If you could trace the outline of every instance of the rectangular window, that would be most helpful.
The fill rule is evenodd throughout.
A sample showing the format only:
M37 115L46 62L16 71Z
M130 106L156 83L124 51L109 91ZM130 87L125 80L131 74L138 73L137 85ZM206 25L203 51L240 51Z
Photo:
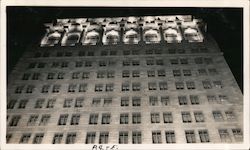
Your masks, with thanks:
M123 66L130 66L130 61L128 60L124 60L123 62Z
M119 132L119 144L128 144L128 132L122 131L124 132Z
M175 132L173 131L167 131L165 132L166 138L166 143L176 143L175 136Z
M92 51L90 51L86 53L88 54L86 55L90 56L94 56L94 52Z
M178 90L183 90L184 88L184 83L182 82L175 82L176 88Z
M147 49L145 53L148 54L146 55L153 54L153 50L152 49L148 49L148 51Z
M20 100L18 108L21 109L25 109L26 105L27 105L28 101L27 99L22 99L24 100Z
M174 77L181 76L181 71L179 70L173 70L173 75Z
M243 134L241 129L237 128L233 129L232 130L233 134L236 141L242 141L243 137Z
M114 84L112 83L108 84L106 84L106 90L107 92L112 91L114 91Z
M191 75L191 70L184 69L183 71L183 75L186 76L191 76L192 74Z
M158 70L158 77L165 77L166 75L165 70Z
M212 58L204 58L204 62L207 64L212 64L213 62Z
M58 121L58 125L66 125L68 117L68 114L63 114L61 115L60 116Z
M155 77L155 71L151 70L149 71L147 71L148 77Z
M76 109L77 108L83 107L84 98L76 98L75 105Z
M140 71L136 70L135 69L132 73L133 77L140 77Z
M218 129L219 134L221 139L221 142L227 142L231 143L231 139L227 129Z
M235 120L236 118L236 117L233 111L225 111L226 116L227 120Z
M80 72L73 72L72 75L72 79L79 79Z
M132 97L132 105L135 106L141 106L141 101L140 97Z
M75 63L75 67L82 67L83 63L82 61L76 61Z
M89 124L97 124L98 122L98 114L90 114L89 120Z
M135 124L140 124L141 122L141 114L139 113L133 113L132 116L132 123Z
M92 105L93 106L100 106L100 102L101 102L100 98L93 98Z
M87 90L87 84L85 82L84 84L80 84L79 87L79 92L86 92Z
M223 121L224 119L222 115L221 111L215 111L211 112L213 113L214 120L217 121Z
M194 112L194 115L196 122L204 122L204 116L202 112Z
M140 65L140 61L138 60L132 60L132 65L135 66L139 66Z
M203 64L203 59L200 57L196 58L194 60L196 64Z
M187 97L185 96L178 96L179 104L180 105L187 105L188 104L187 101Z
M71 118L71 125L78 125L80 120L80 114L73 114Z
M107 62L105 61L99 61L99 66L102 67L107 66Z
M30 63L28 67L28 68L32 69L30 68L35 68L36 64L35 62L31 63Z
M214 75L218 74L218 72L215 68L212 68L208 69L208 71L210 75Z
M166 106L171 104L170 103L169 96L161 96L161 102L162 106Z
M104 78L105 76L105 72L104 71L100 71L98 72L97 73L97 78Z
M187 89L191 90L189 89L195 89L195 83L192 81L187 81L186 83Z
M179 49L177 50L179 54L184 54L185 52L185 50L183 49Z
M62 57L63 56L63 52L57 52L56 56L58 57Z
M192 105L199 105L200 104L199 97L196 95L190 95L190 100Z
M194 130L188 130L184 132L186 133L185 134L187 143L196 143L195 135Z
M113 71L107 71L107 78L114 78L115 72Z
M103 114L102 115L102 124L110 124L110 118L111 118L110 114L105 113Z
M34 126L36 123L38 119L38 115L31 115L28 121L27 126Z
M17 94L22 93L22 92L24 88L24 86L17 86L15 90L15 94L16 92Z
M101 51L101 56L107 56L108 55L108 51Z
M221 81L214 81L213 83L216 88L223 88L222 83Z
M38 64L37 68L44 68L46 64L47 63L41 63L43 62L39 63Z
M168 49L169 54L175 54L176 53L176 49L172 48L170 49Z
M55 73L48 73L47 79L49 80L54 79Z
M152 142L153 144L162 143L161 134L161 132L159 131L153 131L152 134Z
M7 105L7 109L13 109L15 106L17 102L17 100L10 100Z
M146 60L146 64L149 65L154 65L154 60Z
M207 99L209 103L214 104L212 103L217 103L217 99L215 95L207 95Z
M165 123L173 123L173 117L171 112L167 112L163 113L164 124Z
M132 87L133 91L140 91L141 85L140 83L132 83Z
M100 135L99 140L99 144L107 144L108 143L109 133L107 132L101 132Z
M95 92L99 92L103 91L103 84L99 84L95 85Z
M170 63L173 65L179 64L178 59L170 59Z
M23 80L28 80L31 75L30 73L24 73L22 79Z
M198 69L198 71L199 75L204 76L202 75L207 75L207 73L206 69Z
M85 56L85 51L79 51L78 56Z
M64 77L65 73L59 72L57 78L60 79L64 79Z
M85 61L85 67L91 67L92 66L92 62L90 61Z
M112 98L104 98L104 102L103 106L111 106L112 104Z
M49 99L47 103L47 108L53 108L56 101L56 99Z
M32 77L32 80L39 80L40 74L41 73L34 73Z
M20 119L21 119L21 115L13 115L11 121L10 120L9 126L17 126Z
M164 65L164 64L163 60L159 59L157 60L156 61L156 65Z
M121 97L121 105L122 107L127 106L129 106L129 97Z
M129 70L124 70L122 73L122 77L125 78L126 78L130 77L130 73Z
M63 133L55 133L53 138L53 142L51 143L56 144L60 144L62 140L63 136Z
M162 90L168 90L168 87L167 82L159 82L159 89Z
M225 95L219 95L219 102L217 103L221 103L227 101L228 101L228 97Z
M89 79L90 73L88 72L83 72L82 75L82 79Z
M74 144L76 139L76 133L68 133L66 139L66 144Z
M53 68L57 68L59 66L59 62L52 62L51 68L52 67Z
M36 134L35 135L35 136L33 140L33 144L41 144L43 139L44 135L43 133L38 133Z
M12 139L12 134L8 133L6 135L6 143L10 143L11 137Z
M51 85L43 85L41 93L48 93L50 86Z
M26 93L32 93L35 87L32 85L28 85L26 91Z
M160 117L159 113L151 113L151 123L160 123Z
M182 112L181 115L182 113L182 117L183 123L191 123L192 121L190 112Z
M62 68L64 68L68 67L68 62L62 62L61 65Z
M72 105L73 99L66 99L65 98L63 107L66 108L70 108Z
M157 88L157 84L155 82L152 82L148 83L148 89L151 90L156 90Z
M198 131L201 143L210 142L210 140L209 135L207 130L200 130Z
M157 49L153 51L155 51L155 54L162 54L162 50L161 49Z
M27 144L28 143L31 136L31 133L26 133L24 134L23 134L21 138L19 143L26 143Z
M141 144L141 132L139 131L133 131L132 134L132 143L135 144Z
M60 91L61 85L54 85L52 91L54 93L58 93Z
M153 106L157 106L158 104L158 100L157 96L150 96L149 99L150 105Z
M42 115L39 125L47 125L49 121L51 116L49 114L45 114L43 115Z
M202 82L204 89L211 89L212 87L211 82L209 81L202 81Z
M95 142L96 133L94 132L87 132L86 138L86 142L84 143L89 144L94 144Z
M68 92L70 93L74 93L76 90L77 85L75 84L69 84L68 87Z
M129 83L122 83L122 91L129 91Z
M120 114L120 124L128 124L128 120L129 118L128 113L123 113L125 114Z
M184 58L182 58L181 60L180 58L180 63L183 64L188 64L188 59Z
M117 51L110 51L110 55L112 56L117 55Z

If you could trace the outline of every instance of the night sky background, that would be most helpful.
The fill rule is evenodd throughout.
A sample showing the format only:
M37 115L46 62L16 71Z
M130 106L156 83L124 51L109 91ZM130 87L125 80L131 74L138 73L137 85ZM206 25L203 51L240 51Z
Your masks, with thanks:
M42 7L8 6L7 9L7 74L9 74L28 45L33 44L38 45L45 32L45 29L42 23L51 22L58 18L95 17L135 16L158 15L168 15L181 14L193 15L197 18L201 18L208 24L208 32L214 37L224 54L226 60L237 81L240 88L243 92L243 8L174 8L160 7L156 8L134 7L126 7L128 8L120 7Z

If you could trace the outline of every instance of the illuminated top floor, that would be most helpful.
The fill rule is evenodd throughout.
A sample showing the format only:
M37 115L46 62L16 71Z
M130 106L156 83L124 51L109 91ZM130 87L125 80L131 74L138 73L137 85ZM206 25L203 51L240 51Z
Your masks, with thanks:
M120 43L129 44L137 44L140 42L144 42L148 44L164 42L171 43L181 43L182 41L193 42L203 42L204 39L202 27L202 20L193 18L191 15L172 15L170 16L144 16L140 17L136 16L130 17L95 18L78 18L58 19L53 23L48 23L44 24L46 28L46 32L40 43L41 47L58 45L65 46L73 46L77 44L86 45L95 45L99 44L108 45L112 45Z

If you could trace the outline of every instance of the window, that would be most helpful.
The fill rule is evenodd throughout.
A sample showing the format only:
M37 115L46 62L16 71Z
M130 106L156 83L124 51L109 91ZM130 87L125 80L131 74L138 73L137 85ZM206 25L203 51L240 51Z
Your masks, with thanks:
M99 61L99 66L102 67L107 66L107 62L105 61Z
M101 102L100 98L93 98L92 105L93 106L100 106L100 102Z
M53 138L53 142L51 143L56 144L60 144L62 140L63 136L63 133L55 133Z
M128 60L124 60L123 62L123 66L130 66L130 61Z
M47 108L53 108L56 101L56 99L49 99L47 103Z
M124 132L119 132L119 144L128 144L128 132L122 131Z
M224 102L228 100L228 97L225 95L219 95L219 103Z
M178 96L179 104L180 105L187 105L187 97L185 96Z
M187 143L196 143L195 135L193 130L188 130L184 132L186 133L185 134Z
M41 53L40 52L36 52L34 57L37 58L41 57Z
M190 100L192 105L199 105L200 104L199 97L196 95L190 95Z
M151 90L156 90L157 88L157 84L155 82L152 82L148 83L148 89Z
M58 125L66 125L68 117L68 114L63 114L61 115L60 115L58 123Z
M243 137L243 134L241 129L237 128L233 129L232 130L233 134L236 141L242 141Z
M140 91L141 85L140 83L132 83L132 87L133 91Z
M107 144L108 143L109 133L107 132L101 132L100 135L99 140L99 144Z
M173 65L179 64L178 59L170 59L170 63Z
M135 124L140 124L141 122L141 114L139 113L133 113L132 116L132 123Z
M19 115L13 115L11 120L9 124L9 126L17 126L19 121L21 118L21 116Z
M211 81L202 81L202 82L204 89L211 89L212 87L211 83L209 82Z
M155 71L151 70L149 71L147 71L148 77L155 77Z
M86 61L85 63L85 67L91 67L92 66L92 62L90 61Z
M35 68L36 64L35 62L31 63L30 63L28 67L28 68L32 69L30 68Z
M165 123L173 123L173 117L171 112L167 112L163 113L164 124Z
M117 51L110 51L110 55L112 56L117 55Z
M84 143L89 144L94 144L95 142L96 133L94 132L87 132L86 138L86 142Z
M184 88L184 83L182 82L175 82L176 88L178 90L183 90Z
M183 123L191 123L192 121L191 117L190 112L182 112L181 115L182 113L182 117Z
M168 96L161 96L161 104L164 106L170 105L170 101Z
M218 74L217 70L215 68L212 68L208 69L208 71L210 75L214 75Z
M15 93L20 94L18 93L22 93L24 86L17 86L15 90Z
M187 89L191 90L189 89L195 89L195 83L192 81L187 81L186 84L187 85Z
M23 134L21 138L19 143L28 143L31 136L31 133L26 133L24 134Z
M153 50L152 49L148 49L148 51L147 49L145 53L148 54L153 54Z
M160 49L156 49L155 52L155 54L162 54L162 50Z
M141 106L141 101L140 97L132 97L132 105L135 106Z
M79 51L78 56L85 56L85 51Z
M204 58L204 62L207 64L212 64L213 62L212 58Z
M98 72L97 73L97 78L104 78L105 74L105 72L104 71L100 71Z
M123 53L123 55L130 55L130 50L124 50Z
M104 98L104 102L103 106L111 106L112 102L112 98Z
M64 68L68 67L68 62L62 62L61 65L62 68Z
M54 93L58 93L60 91L60 87L62 86L58 85L54 85L52 91Z
M126 78L130 77L130 73L129 70L124 70L122 73L122 77L125 78Z
M43 85L41 93L48 93L50 86L51 85Z
M9 143L12 137L12 134L8 133L6 135L6 143Z
M64 79L64 73L60 72L59 71L57 78L60 79Z
M215 95L207 95L208 102L211 103L217 103L217 99Z
M149 65L154 65L154 60L146 60L146 64Z
M74 84L69 84L68 87L68 92L70 93L74 93L76 89L76 86L78 85Z
M158 143L162 143L161 136L161 132L159 131L153 131L152 134L152 143L154 144Z
M16 103L17 103L17 100L10 100L7 105L7 109L13 109L14 108Z
M36 134L35 135L35 136L33 140L33 144L41 144L42 142L42 138L43 140L44 134L42 133L38 133Z
M68 133L66 139L66 144L74 144L76 139L76 133Z
M164 65L163 60L159 59L157 60L156 61L156 65Z
M107 78L114 78L114 76L115 72L113 71L107 71Z
M28 80L31 74L29 73L24 73L22 79L23 80Z
M168 49L170 55L171 54L175 54L176 53L176 49L172 48L170 49Z
M88 79L90 75L90 73L88 72L83 72L82 75L82 79Z
M178 49L178 53L180 54L184 54L185 52L185 50L183 49Z
M83 83L85 84L80 84L79 87L79 92L86 92L87 90L87 84Z
M110 124L110 116L111 118L110 114L105 113L103 114L102 115L102 124Z
M79 77L80 73L78 72L73 72L72 75L72 79L79 79Z
M39 65L36 67L40 68L44 68L45 67L45 63L41 63L43 62L37 64Z
M129 91L129 83L122 83L122 91Z
M26 93L32 93L35 87L32 85L28 85L26 91Z
M49 123L50 115L49 114L46 114L42 115L39 125L47 125L48 121Z
M76 98L75 105L76 108L83 107L84 98Z
M54 79L55 73L48 73L47 79L49 80Z
M31 115L28 121L27 125L30 126L34 126L36 123L38 119L38 115Z
M94 52L92 51L90 51L86 54L89 56L94 56Z
M135 66L139 66L140 65L140 61L138 60L132 60L132 65Z
M151 113L151 123L160 123L160 117L159 113Z
M108 84L106 84L106 90L107 92L115 90L114 89L114 84L112 83Z
M213 83L216 88L222 88L223 87L221 81L214 81Z
M134 77L140 77L140 72L141 71L135 70L132 72L133 76Z
M20 100L18 108L21 109L25 109L26 105L27 105L28 101L27 99L22 99L24 100Z
M186 76L191 76L192 74L191 75L191 70L188 70L184 69L183 71L183 75Z
M175 143L176 142L175 139L175 132L173 131L167 131L165 132L166 138L166 143Z
M167 90L168 88L167 82L159 82L159 86L160 90Z
M141 144L141 132L139 131L133 131L132 134L132 143L135 144Z
M221 112L219 111L215 111L211 112L213 113L214 120L217 121L223 121L224 119Z
M32 80L38 80L40 76L40 73L34 73L32 77Z
M70 99L66 99L65 98L63 107L66 108L70 108L72 104L72 101L74 100Z
M59 66L59 62L52 62L51 68L52 67L53 68L57 68Z
M103 84L99 84L95 85L95 92L99 92L103 91Z
M201 143L210 142L210 140L209 135L207 130L200 130L198 131Z
M108 55L108 51L101 51L101 56L107 56Z
M227 120L235 120L236 118L235 114L231 111L225 111L226 116Z
M207 73L206 69L198 69L199 76L200 75L207 75Z
M188 64L188 59L184 58L182 58L181 60L180 58L180 63L183 64Z
M83 63L82 61L76 61L75 63L75 67L82 67Z
M219 134L221 139L221 142L231 142L231 139L227 129L218 129Z
M129 97L121 97L121 106L125 107L123 106L129 106Z
M89 123L90 124L97 124L98 122L98 114L90 114Z
M128 115L128 113L123 113L125 114L120 114L120 124L128 124L128 118L129 120Z
M165 70L158 70L158 76L161 77L165 77L166 75Z
M73 114L71 118L71 125L78 125L79 123L80 118L80 114Z
M196 58L194 60L196 64L203 64L203 59L200 57Z
M179 76L181 76L181 71L179 70L173 70L173 75L174 77Z
M150 95L149 100L151 106L155 106L158 105L158 100L157 96L151 96Z
M194 112L194 115L196 122L204 122L204 116L202 112Z
M57 52L57 57L62 57L63 56L63 52Z

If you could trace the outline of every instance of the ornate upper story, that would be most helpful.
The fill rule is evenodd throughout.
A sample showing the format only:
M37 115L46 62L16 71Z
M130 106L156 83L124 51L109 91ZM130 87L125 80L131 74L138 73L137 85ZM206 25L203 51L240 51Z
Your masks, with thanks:
M102 18L85 18L63 19L58 19L53 23L48 23L44 24L46 28L46 32L40 44L42 47L59 45L64 46L73 46L77 44L86 45L96 45L100 44L107 45L114 45L119 43L130 44L138 44L139 42L143 42L147 44L164 42L171 43L181 43L182 41L193 42L203 42L204 38L202 31L202 20L193 18L191 15L174 15L170 16L162 16L124 17Z

